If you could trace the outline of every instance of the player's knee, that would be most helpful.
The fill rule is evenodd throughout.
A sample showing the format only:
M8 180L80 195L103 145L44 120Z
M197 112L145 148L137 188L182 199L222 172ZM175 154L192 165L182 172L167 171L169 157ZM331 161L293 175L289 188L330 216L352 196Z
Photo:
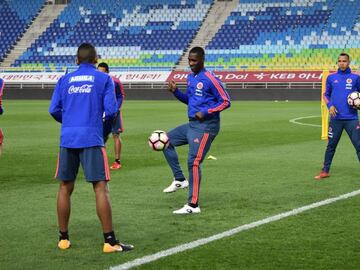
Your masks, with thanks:
M108 189L106 181L98 181L93 183L93 188L95 193L108 193Z
M61 181L60 184L60 191L66 193L70 194L71 195L74 189L74 182L72 181Z

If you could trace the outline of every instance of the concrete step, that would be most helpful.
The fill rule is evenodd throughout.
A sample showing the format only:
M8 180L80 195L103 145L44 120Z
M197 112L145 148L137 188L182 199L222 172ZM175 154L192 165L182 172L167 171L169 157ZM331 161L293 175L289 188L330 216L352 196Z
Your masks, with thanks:
M234 9L235 9L239 2L239 0L226 1L222 1L216 0L210 9L207 16L202 24L198 33L189 46L184 52L183 56L179 62L174 69L184 69L188 67L188 51L195 46L199 46L205 48L209 43L224 23L227 18Z

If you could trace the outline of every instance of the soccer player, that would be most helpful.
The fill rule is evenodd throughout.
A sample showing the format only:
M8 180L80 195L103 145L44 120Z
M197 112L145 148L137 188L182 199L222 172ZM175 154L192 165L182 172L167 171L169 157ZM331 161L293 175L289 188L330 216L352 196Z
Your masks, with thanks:
M326 81L326 89L324 95L324 99L329 111L330 117L328 137L328 142L325 154L325 160L321 172L315 176L315 179L320 180L330 176L329 171L339 141L343 131L345 129L356 151L359 160L360 162L360 127L358 119L358 111L347 104L347 98L350 93L354 91L360 91L360 79L359 75L352 73L350 67L350 56L345 53L341 53L338 58L338 69L337 73L329 75Z
M119 134L123 132L123 125L121 109L122 103L124 99L124 90L122 85L119 79L115 77L112 77L115 87L115 93L117 101L118 107L118 113L117 113L113 123L112 122L112 127L111 131L113 136L114 144L115 159L114 163L110 166L110 169L115 170L117 170L121 168L120 156L121 154L122 142ZM99 64L98 65L98 69L102 72L109 73L109 67L107 63L103 62Z
M174 180L163 192L168 193L177 191L179 189L187 188L189 185L188 202L183 207L173 212L175 214L183 214L200 213L199 200L199 196L201 177L201 170L200 166L213 141L217 135L220 129L220 112L229 107L230 107L230 99L220 80L211 72L207 71L204 67L205 55L204 49L200 47L195 47L190 50L188 58L190 68L193 73L188 76L187 83L187 92L183 93L177 87L175 81L170 81L168 85L169 89L178 100L188 105L188 114L189 122L175 128L168 133L170 143L168 147L164 152L165 157L173 173ZM189 182L185 177L179 164L178 156L174 147L189 144L188 160Z
M4 85L4 81L1 77L0 80L0 115L4 114L3 113L2 102L3 91L4 87L5 83ZM4 137L1 127L0 130L0 156L2 152L2 146Z
M109 181L110 177L103 137L103 117L105 113L105 121L112 121L118 109L114 92L114 85L110 76L97 70L95 66L97 59L96 49L90 44L84 43L78 47L77 58L78 70L65 75L57 82L52 98L49 111L56 121L61 122L60 149L55 177L60 180L57 202L58 223L60 235L58 245L59 249L68 249L71 245L69 240L68 227L71 207L70 198L73 190L80 163L87 181L92 183L96 199L96 210L102 226L104 239L103 252L107 253L132 250L133 246L120 243L116 238L112 223L112 213L107 182Z

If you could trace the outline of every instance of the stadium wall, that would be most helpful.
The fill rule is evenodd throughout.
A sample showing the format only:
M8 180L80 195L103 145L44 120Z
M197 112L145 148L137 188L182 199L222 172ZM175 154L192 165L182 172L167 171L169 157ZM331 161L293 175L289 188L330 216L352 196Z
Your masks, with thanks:
M300 86L284 84L283 86L278 85L271 88L267 87L264 85L250 85L244 88L243 85L232 85L226 86L230 95L233 100L320 100L321 85ZM5 86L4 95L4 99L50 99L55 85L8 85ZM165 84L161 86L157 85L134 85L124 84L124 87L127 100L170 100L175 98L171 94L167 92ZM185 85L180 85L180 89L185 90Z
M221 79L233 100L320 100L322 72L306 71L273 71L269 72L263 71L216 71L215 74ZM185 90L187 78L189 72L183 71L124 71L122 72L113 72L111 75L120 79L124 86L126 93L126 99L141 100L162 100L173 99L172 95L167 94L167 81L174 80L182 90ZM54 86L63 73L29 72L10 73L4 72L0 75L5 81L5 85L4 98L13 99L50 99Z

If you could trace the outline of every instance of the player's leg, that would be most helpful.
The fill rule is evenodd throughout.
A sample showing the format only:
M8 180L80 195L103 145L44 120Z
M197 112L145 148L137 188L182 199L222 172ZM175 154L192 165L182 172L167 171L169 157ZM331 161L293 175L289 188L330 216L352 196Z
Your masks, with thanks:
M127 251L133 249L133 246L120 243L116 238L113 228L112 219L112 212L109 191L107 183L110 179L110 176L105 147L92 147L84 149L80 156L81 163L84 171L85 177L87 181L92 183L95 194L96 202L96 211L101 224L104 238L104 244L103 251L106 253L123 251Z
M212 142L216 136L208 133L199 132L189 128L188 136L189 146L188 160L189 180L189 184L188 203L182 208L173 212L177 214L200 213L199 201L199 197L201 178L201 164L210 148Z
M170 142L168 147L163 151L165 157L172 171L174 177L174 181L167 187L162 191L166 193L170 193L180 189L186 188L188 186L188 182L185 177L179 163L178 156L175 147L183 145L188 143L187 139L187 135L189 124L184 124L173 129L167 133Z
M114 142L114 148L115 160L113 164L111 165L110 169L115 170L117 170L121 168L121 160L120 162L121 156L121 148L122 144L120 136L121 135L119 134L123 132L123 128L122 117L121 112L119 112L116 117L113 123L112 129L112 133Z
M61 249L66 249L70 247L69 235L68 230L69 221L71 209L71 200L70 198L74 188L74 181L61 181L60 183L57 200L57 213L58 217L59 235L59 240L58 247Z
M350 121L346 121L345 128L346 131L352 143L355 148L359 162L360 160L360 125L358 121L359 120L352 120Z
M95 193L96 201L96 211L101 223L102 227L104 233L113 231L112 220L112 213L110 201L109 194L108 186L106 181L96 181L98 182L93 182L93 188ZM114 241L116 240L115 238Z
M70 216L71 208L71 195L73 191L74 187L74 181L75 181L79 166L79 153L77 149L60 148L57 167L55 175L57 179L61 180L59 186L58 194L57 199L57 209L59 232L59 240L58 247L61 249L68 249L71 245L69 239L68 228Z
M343 121L331 119L329 125L328 138L328 142L327 147L325 153L324 162L323 166L322 171L319 175L315 176L315 179L320 179L325 178L330 176L329 174L330 168L333 158L335 154L336 148L341 137L344 127Z

